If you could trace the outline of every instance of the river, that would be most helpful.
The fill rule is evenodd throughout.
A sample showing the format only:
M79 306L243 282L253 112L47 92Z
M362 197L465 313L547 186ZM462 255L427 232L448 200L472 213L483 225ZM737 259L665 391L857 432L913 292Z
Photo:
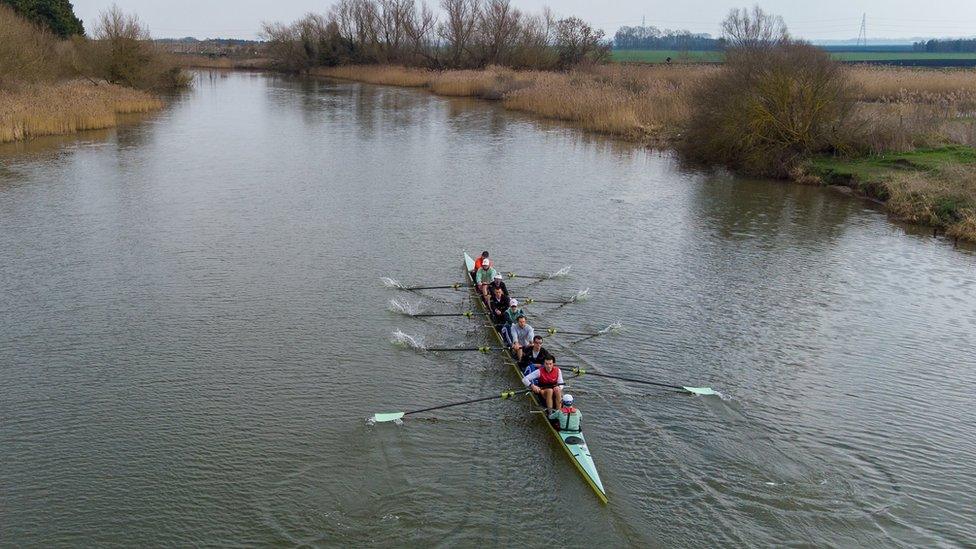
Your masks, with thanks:
M198 72L194 89L155 114L112 130L0 147L0 545L595 546L973 546L976 535L973 486L976 481L976 254L892 223L871 205L826 190L687 170L672 156L504 111L494 103L437 97L422 91L241 72ZM562 307L534 303L526 308L534 326L590 331L621 322L620 331L572 345L572 337L551 337L545 344L565 364L586 364L594 371L719 390L724 397L695 397L593 376L570 381L610 503L600 504L524 401L495 401L407 417L403 425L366 423L372 413L412 409L492 394L519 384L497 355L422 352L393 342L397 330L435 346L478 346L490 341L480 319L412 319L391 310L391 298L428 312L460 312L472 307L464 292L432 290L424 296L388 289L380 278L425 285L461 282L461 252L489 249L503 271L540 274L571 266L568 275L529 286L524 278L508 282L514 293L542 299L567 297L589 288L588 299Z

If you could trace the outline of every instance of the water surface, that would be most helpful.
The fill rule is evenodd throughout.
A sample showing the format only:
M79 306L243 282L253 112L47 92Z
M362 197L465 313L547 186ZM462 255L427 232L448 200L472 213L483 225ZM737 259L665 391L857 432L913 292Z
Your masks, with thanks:
M965 546L975 540L976 433L971 391L976 375L976 256L935 239L908 234L867 204L819 189L686 171L673 157L505 112L492 103L440 98L421 91L243 73L199 73L195 90L146 120L107 132L3 147L0 158L0 541L28 545L481 545L736 546ZM495 402L437 412L396 425L367 426L367 415L488 395L518 384L497 356L422 353L390 343L398 329L432 345L481 345L489 341L480 319L415 320L390 311L391 297L431 312L464 311L472 306L460 291L396 294L379 281L387 275L407 283L449 284L461 280L461 252L486 248L505 271L544 272L571 265L570 276L535 285L513 280L514 293L541 298L567 296L589 287L591 299L567 307L537 305L529 310L536 327L595 330L620 320L623 332L574 345L556 336L546 343L564 364L669 383L713 386L727 399L690 397L594 377L572 382L611 504L601 505L523 402Z

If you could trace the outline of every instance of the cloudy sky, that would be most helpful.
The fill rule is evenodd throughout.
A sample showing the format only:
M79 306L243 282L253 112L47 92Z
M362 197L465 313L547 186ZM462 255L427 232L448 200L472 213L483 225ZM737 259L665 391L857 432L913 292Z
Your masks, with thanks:
M820 0L799 2L795 0L766 0L759 3L766 10L783 15L793 35L812 40L857 38L862 14L867 14L868 39L926 37L976 36L976 0ZM327 0L280 0L263 2L248 0L73 0L76 12L90 28L99 12L114 3L127 12L136 12L149 27L155 37L219 37L256 38L262 21L291 21L310 11L325 12L332 3ZM513 4L524 10L535 11L548 4L558 15L576 15L587 20L611 35L622 25L639 25L644 16L648 25L719 34L718 24L731 7L753 5L747 2L733 2L721 0L610 0L512 0ZM429 0L429 5L436 5L438 0Z

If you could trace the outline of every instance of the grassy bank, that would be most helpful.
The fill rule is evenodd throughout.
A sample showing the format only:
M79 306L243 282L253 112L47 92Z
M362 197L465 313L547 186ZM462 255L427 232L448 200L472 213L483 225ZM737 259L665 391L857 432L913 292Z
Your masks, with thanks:
M856 147L848 156L819 157L808 161L794 176L799 182L843 185L886 204L893 217L910 222L931 225L945 230L949 235L976 242L976 151L976 71L911 69L882 67L849 67L844 70L857 89L856 134L849 137ZM656 146L671 146L680 138L694 107L689 96L717 67L705 65L669 66L605 65L567 73L502 69L435 71L395 66L370 65L315 68L312 74L384 85L423 88L440 95L482 98L499 101L507 109L571 123L577 127Z
M108 128L116 126L120 114L148 112L159 108L163 105L159 99L145 92L106 83L97 84L87 81L71 81L51 84L30 85L14 90L0 90L0 143L43 136L70 133L83 130Z
M907 222L931 226L943 230L948 236L976 242L976 149L960 146L943 147L852 158L824 156L812 158L805 163L802 169L807 182L839 185L853 189L858 194L881 201L894 218Z

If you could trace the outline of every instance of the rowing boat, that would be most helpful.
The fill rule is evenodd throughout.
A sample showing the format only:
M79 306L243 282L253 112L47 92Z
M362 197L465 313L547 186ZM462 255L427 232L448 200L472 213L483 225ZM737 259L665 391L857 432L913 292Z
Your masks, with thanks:
M593 490L602 503L607 503L607 496L598 472L593 461L584 436L582 432L563 432L556 429L543 414L539 414L544 423L567 454L582 476ZM487 307L479 296L475 296L475 300L479 303L482 311L488 321L488 325L502 347L506 347L500 332L495 328ZM464 261L466 276L474 283L470 276L475 267L475 261L468 254L464 252ZM542 411L545 405L535 394L527 393L535 411ZM512 369L519 381L523 376L516 363L514 352L509 349L507 353L512 362Z

